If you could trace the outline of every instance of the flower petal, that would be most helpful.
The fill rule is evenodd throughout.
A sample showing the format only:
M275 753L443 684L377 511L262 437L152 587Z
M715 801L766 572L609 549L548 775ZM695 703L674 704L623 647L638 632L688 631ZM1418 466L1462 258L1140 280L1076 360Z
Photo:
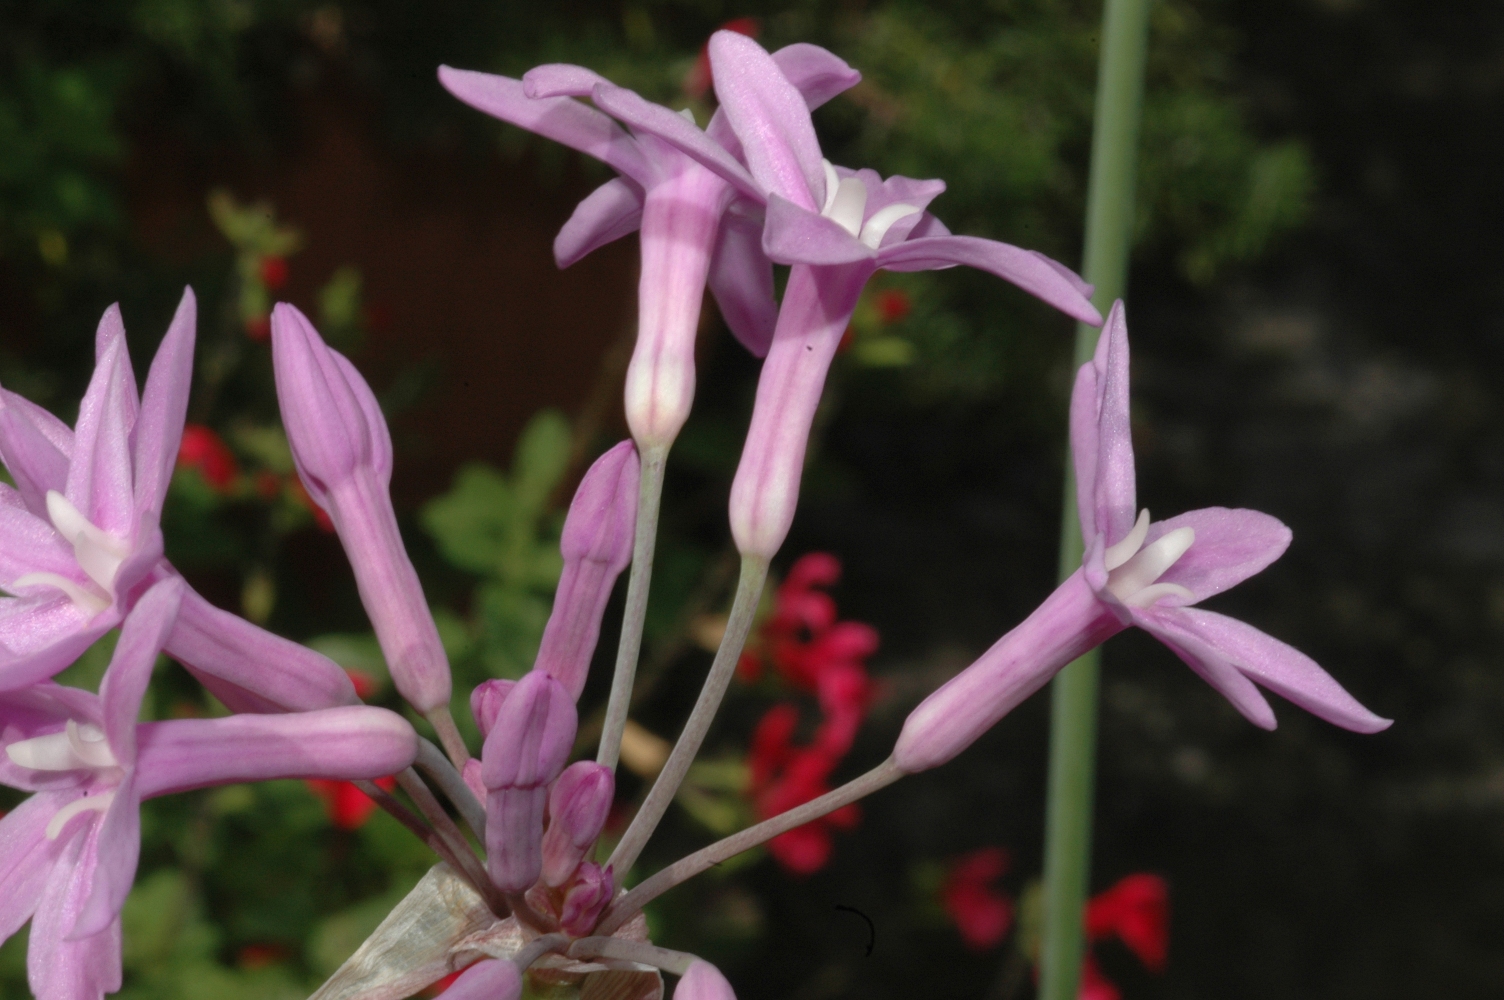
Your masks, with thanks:
M717 97L743 147L750 171L764 189L817 213L826 196L821 151L805 99L789 81L771 56L755 41L739 33L723 30L713 34L708 47Z
M558 268L567 268L596 249L637 230L641 223L644 199L643 190L632 181L618 177L606 182L581 201L554 241L554 255Z
M1101 322L1100 314L1080 292L1075 283L1062 276L1058 270L1031 252L1005 243L968 236L918 237L883 247L879 255L879 267L896 271L936 270L962 264L992 273L1012 283L1077 320L1095 325Z
M534 99L527 96L522 82L508 77L441 66L438 71L439 81L456 97L483 112L568 146L602 161L640 184L647 185L656 174L630 135L604 114L568 97Z
M525 73L522 78L523 90L528 98L536 100L557 97L588 97L596 84L610 81L590 69L572 64L557 63L538 66Z
M121 985L121 931L118 919L96 935L79 940L70 939L78 915L91 890L97 861L99 823L90 823L87 831L71 836L61 845L32 921L27 960L29 984L37 1000L97 1000L104 994L117 991Z
M0 694L0 751L12 744L62 731L69 720L97 724L101 721L99 699L93 693L52 683L38 683L21 690ZM19 789L42 792L57 792L76 789L92 779L86 772L39 770L17 764L7 752L0 752L0 783Z
M516 965L510 961L494 959L483 959L467 968L443 993L452 1000L516 1000L522 995L522 976Z
M13 594L41 592L42 584L14 586L15 581L30 574L41 573L54 574L84 585L87 578L80 569L72 546L66 542L49 521L11 505L0 506L0 584Z
M1342 728L1369 734L1389 728L1393 721L1379 717L1360 704L1309 656L1243 622L1198 608L1173 609L1149 609L1157 629L1175 634L1177 643L1196 648L1201 657L1217 659L1306 710Z
M1215 507L1188 512L1151 525L1145 543L1146 547L1168 532L1190 526L1195 532L1194 544L1170 568L1160 575L1158 582L1182 586L1194 594L1194 604L1221 592L1260 572L1283 554L1291 540L1291 530L1274 517L1252 510ZM1174 598L1166 598L1160 603L1170 605L1178 603Z
M135 502L138 509L159 513L175 466L182 435L193 372L193 359L196 324L196 300L192 288L186 288L170 326L159 347L146 381L141 410L134 435Z
M1078 370L1071 398L1069 411L1070 445L1075 479L1076 501L1082 536L1088 543L1099 535L1099 528L1096 522L1096 480L1099 452L1099 422L1101 398L1096 367L1089 361Z
M723 319L733 334L755 357L765 357L770 346L778 312L774 289L772 263L761 247L763 222L732 212L723 215L707 279L707 286L715 298Z
M114 791L114 796L98 827L95 871L90 891L74 927L68 936L70 940L83 939L101 933L117 920L134 880L140 853L140 801L133 775L129 774Z
M860 82L861 74L839 57L822 47L806 43L794 43L771 53L771 58L785 78L802 96L808 108L812 111Z
M141 799L221 784L289 778L321 778L337 780L372 779L399 772L410 766L417 753L416 733L402 717L385 709L365 706L349 706L308 712L272 715L241 715L212 719L190 719L140 724L136 780Z
M1110 546L1122 540L1131 530L1137 519L1136 484L1129 403L1129 346L1122 302L1118 300L1114 305L1100 336L1092 364L1095 370L1098 399L1097 453L1092 496L1095 506L1095 528L1105 536L1105 545Z
M138 406L135 383L123 334L105 337L104 330L119 324L119 307L112 306L101 323L101 351L91 382L80 405L73 455L64 496L94 525L125 540L135 528L133 475L130 441Z
M121 620L119 611L113 606L97 614L81 607L67 596L60 593L56 595L0 600L0 691L15 690L54 676L71 664L100 637Z
M773 193L768 200L766 221L763 232L763 250L772 261L782 264L835 265L878 260L878 252L868 247L835 221L803 208Z
M1131 611L1134 622L1160 640L1196 673L1226 697L1243 716L1261 728L1273 731L1277 724L1273 711L1259 691L1216 646L1191 627L1184 616L1187 609L1136 608Z
M100 686L104 727L111 749L121 766L131 766L135 757L135 731L142 701L156 661L176 619L185 585L180 578L170 577L154 585L142 596L124 622L119 639Z
M0 459L10 472L28 509L41 518L47 518L45 495L50 490L61 492L66 488L73 438L73 431L46 410L9 391L0 390Z
M79 796L79 792L50 793L44 792L33 796L0 819L0 942L8 939L29 919L36 908L52 865L51 846L45 835L46 826L58 809Z
M636 132L654 135L725 179L744 194L762 204L764 193L760 185L730 153L693 124L665 107L649 102L627 89L604 83L597 85L591 96L599 108L630 126ZM646 187L657 177L644 179L633 177Z

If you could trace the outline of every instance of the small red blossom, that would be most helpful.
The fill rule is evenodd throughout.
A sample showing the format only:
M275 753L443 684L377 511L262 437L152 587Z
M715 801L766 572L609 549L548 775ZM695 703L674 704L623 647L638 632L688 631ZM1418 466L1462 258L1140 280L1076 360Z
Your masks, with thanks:
M331 822L341 829L354 830L363 825L377 807L375 802L351 782L323 779L310 779L305 782L324 802ZM374 784L386 791L395 787L395 777L376 778Z
M238 468L234 455L222 439L209 427L199 424L187 424L184 428L177 460L178 468L194 468L213 490L222 494L229 492L238 476Z
M1169 938L1169 889L1164 879L1151 873L1131 874L1089 901L1086 912L1087 938L1093 942L1116 936L1132 951L1149 971L1162 974L1167 964Z
M275 291L281 289L286 283L288 276L288 266L284 258L275 256L262 258L259 269L259 276L263 284L270 290Z
M1078 996L1079 1000L1121 1000L1121 994L1117 987L1102 973L1094 955L1088 952L1083 967Z
M770 818L819 797L830 790L829 776L840 762L841 755L832 753L818 742L809 746L795 746L792 741L798 722L798 708L790 702L771 707L754 730L749 756L749 794L758 819ZM833 849L832 830L853 828L860 820L860 811L853 804L773 838L768 845L769 852L787 870L798 875L809 875L825 866Z
M351 681L357 696L363 700L375 693L378 688L377 681L367 673L355 669L345 668L345 672Z
M286 960L289 956L287 948L274 944L252 944L241 947L236 955L237 965L244 970L251 971L268 967Z
M262 316L254 317L246 320L244 325L246 333L249 339L257 343L267 343L270 339L271 333L270 314Z
M686 75L682 83L685 95L692 99L698 99L706 95L713 86L713 75L709 57L708 40L701 49L694 65ZM755 17L740 17L722 24L718 30L727 30L755 38L760 34L760 23Z
M993 846L978 849L956 859L950 864L940 895L943 908L954 923L967 947L976 951L990 950L1002 942L1012 928L1014 917L1014 906L1011 899L996 888L994 882L1009 869L1010 856L1004 848Z
M877 293L874 302L882 322L889 324L901 321L909 315L912 309L912 305L909 295L900 289L887 289Z

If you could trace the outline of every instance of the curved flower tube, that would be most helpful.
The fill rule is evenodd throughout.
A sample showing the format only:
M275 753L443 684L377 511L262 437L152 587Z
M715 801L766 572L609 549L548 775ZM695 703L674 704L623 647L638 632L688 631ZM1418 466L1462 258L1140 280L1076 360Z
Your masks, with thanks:
M1128 404L1128 339L1121 301L1113 306L1092 361L1080 368L1071 401L1071 442L1078 487L1078 510L1087 550L1082 565L1037 610L972 664L928 697L906 719L893 758L906 773L921 771L949 761L1068 663L1125 628L1135 625L1153 634L1257 726L1273 730L1277 720L1254 681L1329 722L1355 732L1376 733L1393 724L1364 708L1308 656L1246 624L1193 606L1263 570L1283 553L1292 538L1289 529L1272 517L1255 511L1211 507L1152 523L1146 510L1135 516L1136 490Z

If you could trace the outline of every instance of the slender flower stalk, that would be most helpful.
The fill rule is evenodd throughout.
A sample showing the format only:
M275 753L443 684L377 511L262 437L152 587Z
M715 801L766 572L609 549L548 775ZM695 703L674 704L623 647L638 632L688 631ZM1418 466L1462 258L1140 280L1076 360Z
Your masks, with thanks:
M724 634L701 691L673 749L640 808L610 857L607 865L624 876L634 863L675 796L709 729L734 673L756 613L768 571L767 560L744 556L738 584Z

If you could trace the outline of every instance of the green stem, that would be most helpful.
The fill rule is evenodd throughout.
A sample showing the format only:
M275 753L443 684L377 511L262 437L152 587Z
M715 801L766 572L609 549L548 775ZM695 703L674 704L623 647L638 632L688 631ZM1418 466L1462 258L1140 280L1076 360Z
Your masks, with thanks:
M641 471L633 553L617 657L597 758L598 763L614 769L619 759L621 742L630 706L639 655L651 578L668 446L662 445L645 448L640 455Z
M707 734L733 675L757 610L768 571L768 561L760 557L744 555L737 589L722 640L696 703L673 749L644 801L608 861L619 879L624 879L672 801Z
M1089 884L1098 698L1098 656L1095 650L1066 667L1054 681L1046 821L1044 924L1040 963L1040 1000L1077 1000L1084 947L1083 913ZM1125 288L1134 217L1135 170L1142 111L1150 0L1105 0L1088 201L1084 277L1096 286L1093 302L1104 315ZM1079 568L1083 546L1076 509L1073 467L1068 455L1060 551L1062 579ZM1090 361L1099 331L1084 323L1076 329L1075 366Z

